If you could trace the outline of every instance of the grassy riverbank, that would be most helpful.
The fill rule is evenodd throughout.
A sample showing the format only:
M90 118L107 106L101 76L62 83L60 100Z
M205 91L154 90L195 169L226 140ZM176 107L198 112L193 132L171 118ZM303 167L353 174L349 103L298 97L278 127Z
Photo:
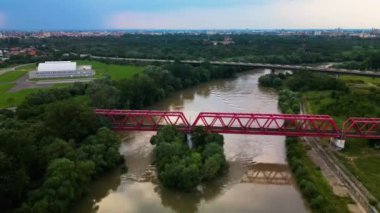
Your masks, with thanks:
M309 106L308 109L309 113L313 113L317 114L324 113L329 105L334 105L337 109L332 111L332 115L339 125L348 117L362 116L365 117L379 117L380 107L379 91L380 79L361 77L343 76L342 79L350 89L350 93L346 94L340 94L341 98L332 98L331 95L334 91L326 91L322 93L310 92L303 94L303 98ZM380 182L380 150L375 148L372 140L372 143L366 139L352 139L348 138L346 141L346 145L344 150L340 152L335 152L339 159L360 182L374 195L376 199L380 200L380 187L378 183ZM350 109L348 109L340 106L346 106Z
M107 64L102 62L90 60L84 60L82 61L77 61L79 65L92 65L92 67L96 72L96 78L102 78L100 77L110 76L111 80L129 79L133 77L133 76L142 72L143 71L143 67L139 66L127 65L111 64Z
M308 156L308 152L311 148L304 142L297 138L286 138L287 158L300 190L313 212L349 212L347 204L353 201L348 197L340 197L335 195L331 187L319 168ZM299 73L294 76L278 75L279 76L272 75L264 76L259 80L260 85L272 87L276 88L279 92L279 106L282 112L286 113L295 114L299 113L300 109L300 103L304 95L310 90L318 90L317 94L323 94L327 90L333 88L339 88L339 90L345 90L344 84L336 86L331 78L325 81L323 76L318 75L310 76L306 73ZM315 107L313 104L308 107ZM318 101L317 96L315 100ZM307 85L303 85L307 82Z

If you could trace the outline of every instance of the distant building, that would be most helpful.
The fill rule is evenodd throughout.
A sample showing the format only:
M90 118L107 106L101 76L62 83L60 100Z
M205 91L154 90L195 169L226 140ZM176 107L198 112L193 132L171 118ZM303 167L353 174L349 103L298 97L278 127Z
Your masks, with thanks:
M0 50L0 60L1 62L9 59L8 52L5 50Z
M32 79L56 78L65 78L86 77L90 77L95 75L95 73L90 65L81 66L77 66L77 62L65 61L52 61L50 62L40 63L36 71L33 71L29 72L29 78Z

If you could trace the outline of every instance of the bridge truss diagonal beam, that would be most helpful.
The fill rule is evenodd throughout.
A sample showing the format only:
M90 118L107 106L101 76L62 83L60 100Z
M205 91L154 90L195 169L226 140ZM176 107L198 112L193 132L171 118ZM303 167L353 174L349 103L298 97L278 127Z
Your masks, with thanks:
M160 127L168 125L172 125L183 131L188 131L190 127L188 120L182 112L168 112L164 111L144 110L108 110L98 109L94 111L97 115L105 118L109 120L113 124L113 129L118 130L153 131L157 131Z
M204 126L207 131L218 133L243 134L277 135L292 136L306 136L329 137L339 137L340 131L335 122L330 116L324 115L298 115L276 114L265 114L243 113L225 113L203 112L198 115L198 116L192 125L193 128L197 126Z
M358 138L379 139L380 139L380 118L363 118L351 117L343 123L342 136L343 137Z

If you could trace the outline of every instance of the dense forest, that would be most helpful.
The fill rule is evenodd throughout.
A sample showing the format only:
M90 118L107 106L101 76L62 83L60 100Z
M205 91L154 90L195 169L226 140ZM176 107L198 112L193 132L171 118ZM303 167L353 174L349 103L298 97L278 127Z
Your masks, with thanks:
M77 83L69 87L42 90L30 95L18 106L16 111L2 110L0 115L0 206L3 212L9 212L16 209L20 212L67 212L72 202L83 196L90 181L121 162L121 158L118 151L119 139L109 128L109 123L96 117L93 108L112 108L141 109L168 96L175 91L217 78L230 77L243 70L229 67L217 67L206 64L197 67L180 64L169 64L164 66L149 66L142 73L135 76L131 79L113 81L108 78L103 78L87 84ZM199 172L197 178L190 185L186 184L176 187L182 189L191 189L198 181L212 179L225 168L225 161L222 144L223 139L216 135L208 136L200 133L199 137L195 136L193 141L207 141L202 145L197 146L198 154L191 154L190 160L196 155L200 157ZM178 149L184 151L180 158L191 153L183 143ZM162 146L168 145L175 147L177 143L162 143L157 139L157 151ZM218 148L213 145L206 145L209 139L218 143ZM164 174L160 173L161 180L167 180ZM204 157L206 151L213 158ZM170 186L167 182L163 181L165 185ZM173 176L167 173L169 179Z
M19 212L66 212L69 204L85 194L90 181L108 169L114 167L122 161L118 151L119 139L113 132L99 123L92 109L84 103L73 98L84 94L85 88L81 85L77 85L70 88L53 90L32 95L27 98L17 112L2 109L0 116L0 205L3 212L7 212L13 209L17 208Z
M280 36L243 34L237 35L228 35L234 43L227 45L218 44L214 46L213 41L223 41L226 35L209 35L205 34L197 35L173 34L157 35L125 34L124 36L118 37L90 37L84 38L56 37L41 39L24 39L0 40L0 47L12 47L17 46L26 47L33 46L37 47L39 51L43 53L44 58L62 58L63 53L90 54L100 56L107 56L141 58L179 59L224 60L251 62L259 62L289 64L317 63L328 62L345 62L336 66L347 68L364 69L380 69L380 38L364 39L352 37L326 37L304 36ZM35 58L15 57L13 60L19 63L26 60L43 60L43 58ZM71 57L78 57L72 54Z

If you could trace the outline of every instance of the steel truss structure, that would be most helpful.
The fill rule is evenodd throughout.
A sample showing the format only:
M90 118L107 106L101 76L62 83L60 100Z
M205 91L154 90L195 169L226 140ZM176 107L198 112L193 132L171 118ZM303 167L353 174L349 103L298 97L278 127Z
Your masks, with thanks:
M111 122L114 130L123 131L156 131L163 126L170 125L174 126L179 130L190 134L196 126L203 126L208 132L230 134L272 135L290 136L325 137L330 137L343 139L348 137L351 138L369 138L380 139L380 118L350 118L344 122L342 129L339 129L335 121L329 115L309 115L287 114L267 114L245 113L204 112L199 113L192 125L190 124L183 112L158 111L154 110L123 110L101 109L96 109L95 112L98 116L106 119Z

